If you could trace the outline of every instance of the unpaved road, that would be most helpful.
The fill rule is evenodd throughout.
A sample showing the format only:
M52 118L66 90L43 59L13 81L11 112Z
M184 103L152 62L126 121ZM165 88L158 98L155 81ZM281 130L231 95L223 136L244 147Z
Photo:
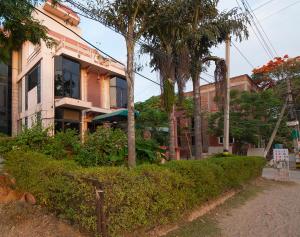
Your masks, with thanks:
M289 183L267 182L264 185L264 190L242 205L229 211L225 216L223 215L217 218L218 225L221 230L221 236L228 237L277 237L296 237L300 236L300 184L296 183Z
M167 237L300 237L300 174L295 171L292 176L293 182L277 182L265 179L258 179L255 183L248 186L242 191L234 197L230 199L210 213L190 223L182 223L179 229L168 234ZM275 171L270 169L266 169L263 176L273 179Z

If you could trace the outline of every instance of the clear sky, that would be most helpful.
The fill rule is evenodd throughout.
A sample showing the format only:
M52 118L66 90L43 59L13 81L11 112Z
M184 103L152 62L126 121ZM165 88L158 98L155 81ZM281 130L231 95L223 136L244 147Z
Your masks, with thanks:
M252 10L266 3L267 4L254 11L254 12L273 45L279 56L287 54L291 57L300 55L300 0L248 0ZM80 27L82 28L83 36L91 42L95 44L104 51L123 62L126 63L126 52L125 43L123 37L97 22L82 18ZM249 39L241 43L235 42L235 44L255 67L265 64L270 58L259 43L258 39L253 32L251 27L249 27L250 35ZM154 95L160 95L160 88L159 86L136 75L135 84L135 101L143 101ZM236 76L242 74L250 74L253 68L249 64L238 52L234 47L231 47L231 76ZM156 81L159 81L158 75L148 66L149 58L147 55L140 55L136 52L136 60L138 64L143 66L142 74ZM219 8L223 10L230 9L237 6L236 0L220 0ZM213 49L213 53L220 57L224 57L225 53L224 45L220 45L217 49ZM213 79L207 75L201 75L209 81L213 81ZM186 91L192 90L192 85L188 82ZM214 69L212 65L208 73L212 75ZM202 85L208 82L201 81Z

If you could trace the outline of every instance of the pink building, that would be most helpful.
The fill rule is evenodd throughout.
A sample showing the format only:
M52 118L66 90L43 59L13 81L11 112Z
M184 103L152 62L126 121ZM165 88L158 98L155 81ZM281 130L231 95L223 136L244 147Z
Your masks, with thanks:
M115 62L102 56L97 50L91 48L79 37L71 31L81 35L81 31L79 27L80 19L77 14L64 5L51 6L51 1L47 1L40 9L44 14L35 11L34 17L47 27L49 36L56 40L57 46L48 49L44 41L37 45L33 45L29 42L24 43L20 51L12 53L11 66L7 67L3 64L0 68L4 73L4 67L12 70L6 73L9 82L5 89L10 94L6 97L11 99L11 104L4 102L2 108L12 108L7 110L11 115L11 121L6 121L13 136L24 126L30 127L39 120L45 127L53 126L57 130L63 130L67 128L75 128L83 134L91 125L91 121L95 116L112 112L118 109L127 107L127 85L124 65ZM0 121L5 119L0 117Z
M207 115L218 111L218 107L215 100L215 83L210 83L212 84L207 84L200 87L201 98L202 118L202 138L203 152L210 154L219 153L223 151L223 137L216 137L209 134L208 129L208 120ZM193 127L193 123L192 118L187 118L184 111L178 111L176 114L176 125L175 129L177 137L177 145L180 151L181 158L189 158L194 152L194 144ZM247 74L230 78L230 82L231 86L231 90L246 91L251 91L253 92L258 90L257 86ZM230 151L232 152L234 149L234 138L230 138ZM187 97L193 97L193 91L185 93Z

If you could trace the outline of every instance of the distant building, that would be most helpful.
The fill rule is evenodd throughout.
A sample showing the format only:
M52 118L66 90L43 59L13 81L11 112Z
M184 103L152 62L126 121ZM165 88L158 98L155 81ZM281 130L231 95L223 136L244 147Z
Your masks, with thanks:
M0 132L14 135L21 131L22 126L30 127L39 120L45 127L53 126L56 131L70 128L77 129L82 135L91 125L91 121L95 116L112 112L118 109L127 107L127 84L124 65L115 62L102 56L98 51L90 47L81 39L69 30L70 29L81 36L81 31L79 27L80 20L79 16L66 6L59 4L53 7L51 1L47 1L40 9L45 15L35 11L32 15L47 27L49 36L56 40L57 45L49 49L43 41L38 46L26 41L18 52L12 52L11 65L0 64Z
M212 84L207 84L200 87L201 100L202 116L202 120L203 152L209 154L218 153L223 151L223 137L216 137L209 134L208 129L208 121L207 114L216 112L218 111L218 107L215 100L215 83L210 83ZM189 118L185 115L185 111L176 111L176 125L175 129L177 140L177 146L180 151L180 156L183 158L187 158L191 156L191 153L194 154L194 143L193 118ZM259 89L249 76L245 74L230 79L231 90L246 91L256 91ZM230 138L230 147L231 153L234 148L234 138ZM193 93L192 91L185 94L188 97L193 97Z

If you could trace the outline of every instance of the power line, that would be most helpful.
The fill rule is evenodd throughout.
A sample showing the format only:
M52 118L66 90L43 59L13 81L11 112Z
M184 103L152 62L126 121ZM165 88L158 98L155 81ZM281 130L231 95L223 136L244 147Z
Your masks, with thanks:
M266 2L253 9L253 11L255 11L261 8L274 1L275 0L270 0Z
M300 1L297 1L293 3L283 8L282 8L275 12L261 19L261 21L263 21L275 15L276 15L281 12L295 5L300 3Z
M51 19L60 25L67 29L78 37L89 45L96 49L100 52L106 56L110 58L114 61L122 65L124 65L123 63L116 59L112 56L100 49L96 46L84 38L74 31L63 24L47 14L42 11L29 3L27 4L29 4L37 11L42 14ZM143 75L139 72L135 70L134 71L135 73L145 79L160 86L161 86L161 84Z
M232 44L234 47L238 52L246 61L252 68L256 68L255 67L250 61L242 52L232 41Z
M124 37L126 36L114 28L109 26L106 25L108 24L105 24L103 19L98 15L96 16L98 17L92 17L86 14L87 13L83 14L79 12L77 12L73 11L79 15L91 20L95 21L100 23L111 30ZM165 56L166 54L160 50L158 49L156 49L149 45L144 41L140 40L138 40L137 43L142 46L146 45L146 46L150 48L158 54ZM80 4L77 3L72 0L64 0L67 2L73 5L79 9L84 12L89 10ZM203 73L214 79L214 76L211 75L205 72ZM206 82L211 83L213 82L210 82L206 80ZM142 75L141 75L142 77L144 76ZM139 75L138 72L137 74Z
M268 48L264 43L257 33L256 32L254 28L250 22L250 27L252 28L254 35L255 33L256 38L261 46L262 46L263 50L266 52L267 56L267 58L273 58L272 54L268 49ZM240 4L239 4L238 0L236 0L236 2L239 8L243 11L243 10ZM248 12L247 7L245 7L244 3L243 5L245 8L246 14L247 14L251 15L249 11Z
M257 22L266 38L267 38L267 40L269 43L272 49L272 50L276 53L274 54L278 56L278 54L270 39L262 26L259 20L252 9L251 8L251 7L248 1L246 0L245 1L248 6L248 7L252 13Z

